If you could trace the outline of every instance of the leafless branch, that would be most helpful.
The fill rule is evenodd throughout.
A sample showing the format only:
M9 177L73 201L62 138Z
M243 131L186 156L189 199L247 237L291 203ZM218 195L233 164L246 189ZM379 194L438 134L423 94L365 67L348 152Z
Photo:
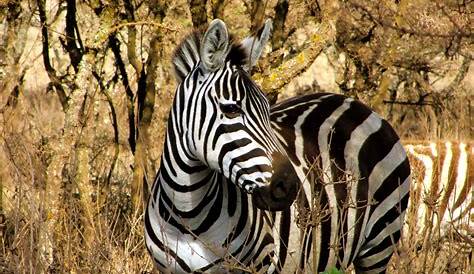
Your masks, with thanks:
M37 0L40 21L41 25L42 43L43 61L45 69L49 77L51 86L55 88L56 91L61 104L64 111L68 108L68 98L60 80L56 73L56 70L52 66L50 62L49 51L49 39L48 32L47 19L45 9L45 0Z
M227 0L211 0L213 18L222 18L224 14L224 9L227 3Z
M124 86L128 101L127 102L128 115L129 133L129 137L128 139L131 150L134 155L136 147L136 134L135 113L134 106L135 96L132 90L128 79L128 75L126 71L125 65L122 59L120 51L120 43L115 34L114 34L109 37L109 46L114 54L115 60L116 65L120 73L122 81L123 86Z
M84 50L82 44L80 37L79 30L77 23L76 16L76 0L67 0L66 26L66 38L65 47L68 53L73 67L76 73L78 72L78 66L82 58ZM79 45L75 44L78 43Z
M207 17L206 2L208 1L198 0L188 0L190 10L192 18L193 26L197 28L207 24Z
M288 38L288 34L285 34L284 29L285 24L289 5L288 0L278 0L278 1L275 7L275 17L273 21L273 33L271 38L272 46L272 50L276 50L282 47L283 44L286 40Z

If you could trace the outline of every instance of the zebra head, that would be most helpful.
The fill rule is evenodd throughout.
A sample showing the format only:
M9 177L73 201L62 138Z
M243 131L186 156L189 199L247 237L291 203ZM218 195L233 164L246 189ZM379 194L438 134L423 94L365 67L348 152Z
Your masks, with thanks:
M250 77L249 71L256 62L269 38L271 29L271 21L268 20L256 36L247 37L240 43L234 43L223 20L215 19L204 34L195 32L188 36L177 49L173 59L174 67L179 84L176 95L175 107L178 129L184 137L188 153L192 158L213 170L220 172L229 180L252 196L253 203L259 208L273 211L286 209L294 200L300 183L291 163L278 142L270 124L270 106L264 94Z

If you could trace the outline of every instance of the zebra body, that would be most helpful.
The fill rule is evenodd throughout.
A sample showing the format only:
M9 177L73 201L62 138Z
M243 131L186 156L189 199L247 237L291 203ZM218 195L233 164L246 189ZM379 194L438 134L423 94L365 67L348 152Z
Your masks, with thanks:
M271 113L272 124L279 139L295 167L303 184L303 193L292 211L293 221L305 207L318 214L315 228L306 227L302 238L304 249L295 257L307 255L307 262L298 259L299 265L309 273L326 270L335 264L346 269L353 261L358 272L376 272L384 270L400 234L404 213L407 206L410 180L409 164L404 150L397 136L389 124L378 115L359 102L341 95L320 93L293 98L275 105ZM311 252L316 252L316 261L311 261ZM293 230L300 229L292 225Z
M408 199L410 172L407 158L397 136L389 124L358 101L335 94L316 94L294 98L270 107L262 92L251 79L247 72L255 63L268 39L271 26L268 21L256 36L246 38L242 43L232 43L224 23L214 19L204 35L194 33L187 37L178 48L173 61L179 83L170 116L160 169L155 180L145 215L146 245L158 268L173 273L197 273L249 272L270 273L281 272L285 265L292 264L309 273L335 266L346 267L353 263L358 272L383 272L398 240ZM315 220L313 214L319 214L322 218Z
M451 232L456 236L474 238L474 211L473 188L474 177L473 173L474 167L474 144L469 142L447 141L406 141L405 146L412 165L414 182L412 186L406 229L407 237L422 240L428 237L446 237Z

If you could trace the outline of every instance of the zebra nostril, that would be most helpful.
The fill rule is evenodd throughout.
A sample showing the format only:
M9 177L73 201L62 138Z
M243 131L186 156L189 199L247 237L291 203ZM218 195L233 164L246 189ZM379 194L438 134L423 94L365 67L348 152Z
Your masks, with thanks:
M247 180L247 184L244 185L244 187L248 194L249 192L250 194L253 193L256 187L256 184L255 183L251 183L250 181L250 184Z

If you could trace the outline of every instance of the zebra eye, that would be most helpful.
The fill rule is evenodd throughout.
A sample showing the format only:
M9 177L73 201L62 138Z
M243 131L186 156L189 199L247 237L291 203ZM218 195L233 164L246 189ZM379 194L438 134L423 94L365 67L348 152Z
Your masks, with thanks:
M242 113L241 107L237 104L219 104L221 111L229 118L234 118L238 116Z

